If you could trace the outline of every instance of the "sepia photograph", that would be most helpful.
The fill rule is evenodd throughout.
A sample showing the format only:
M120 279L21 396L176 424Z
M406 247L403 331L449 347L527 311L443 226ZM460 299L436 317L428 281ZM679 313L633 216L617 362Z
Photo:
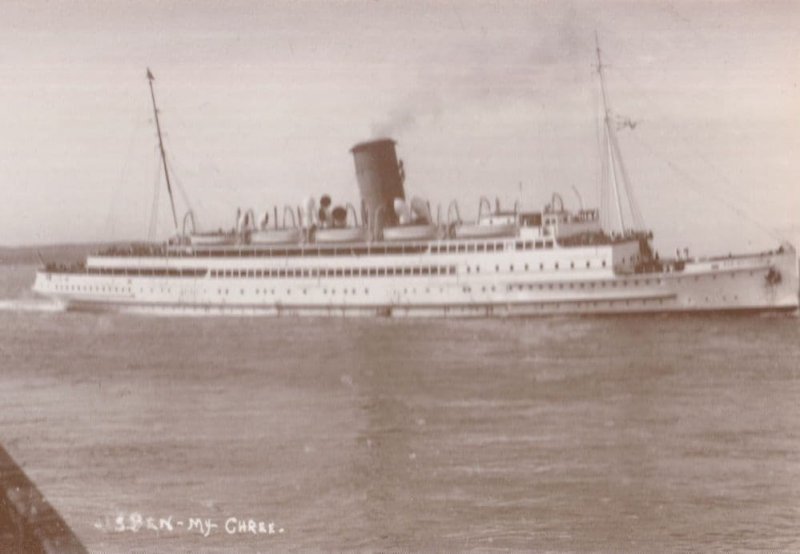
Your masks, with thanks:
M800 158L800 2L748 0L5 0L0 34L0 553L499 552L800 551Z

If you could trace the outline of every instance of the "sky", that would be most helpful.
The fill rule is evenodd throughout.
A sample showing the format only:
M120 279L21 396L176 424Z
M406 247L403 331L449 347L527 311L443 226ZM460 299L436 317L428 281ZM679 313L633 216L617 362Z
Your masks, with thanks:
M443 209L455 198L464 217L475 216L481 195L539 210L557 191L570 208L598 206L601 158L598 136L600 106L594 35L599 36L612 112L637 124L619 131L620 146L644 220L654 233L656 247L666 254L685 247L700 255L770 249L783 238L800 241L800 2L528 1L524 2L414 1L255 2L245 1L4 1L0 38L0 245L120 240L164 239L174 232L159 157L145 69L151 68L180 214L192 207L201 229L232 228L237 207L261 211L274 205L300 205L306 197L330 193L336 202L359 202L350 146L381 135L394 138L405 167L407 196L420 196Z

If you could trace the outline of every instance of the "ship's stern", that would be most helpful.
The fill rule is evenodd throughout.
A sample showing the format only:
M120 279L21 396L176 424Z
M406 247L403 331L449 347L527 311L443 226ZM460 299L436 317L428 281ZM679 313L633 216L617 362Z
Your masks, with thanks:
M36 294L43 297L63 303L65 300L59 291L56 286L57 276L55 279L53 273L45 269L39 269L36 273L35 280L31 290Z

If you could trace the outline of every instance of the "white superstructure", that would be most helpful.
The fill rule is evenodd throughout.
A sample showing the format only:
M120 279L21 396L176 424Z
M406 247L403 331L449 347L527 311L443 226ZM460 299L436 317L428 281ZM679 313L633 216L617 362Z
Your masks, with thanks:
M88 257L84 270L38 272L34 289L75 309L117 309L142 312L202 314L209 313L288 315L494 316L724 310L795 310L798 305L797 253L787 245L774 252L726 258L672 262L656 271L635 272L640 255L640 241L620 239L612 244L562 247L554 240L534 241L516 237L490 240L441 240L422 243L389 243L325 246L311 245L264 249L248 246L212 250L192 247L156 249L150 254L121 251Z

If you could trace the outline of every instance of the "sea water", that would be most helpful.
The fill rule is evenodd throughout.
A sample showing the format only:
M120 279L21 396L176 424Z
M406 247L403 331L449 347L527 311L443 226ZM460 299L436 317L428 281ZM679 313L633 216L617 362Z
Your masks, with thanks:
M181 318L69 312L28 292L35 276L33 267L0 266L0 424L2 443L92 552L343 550L661 550L800 549L800 320L795 316L686 316L464 320L248 318Z

